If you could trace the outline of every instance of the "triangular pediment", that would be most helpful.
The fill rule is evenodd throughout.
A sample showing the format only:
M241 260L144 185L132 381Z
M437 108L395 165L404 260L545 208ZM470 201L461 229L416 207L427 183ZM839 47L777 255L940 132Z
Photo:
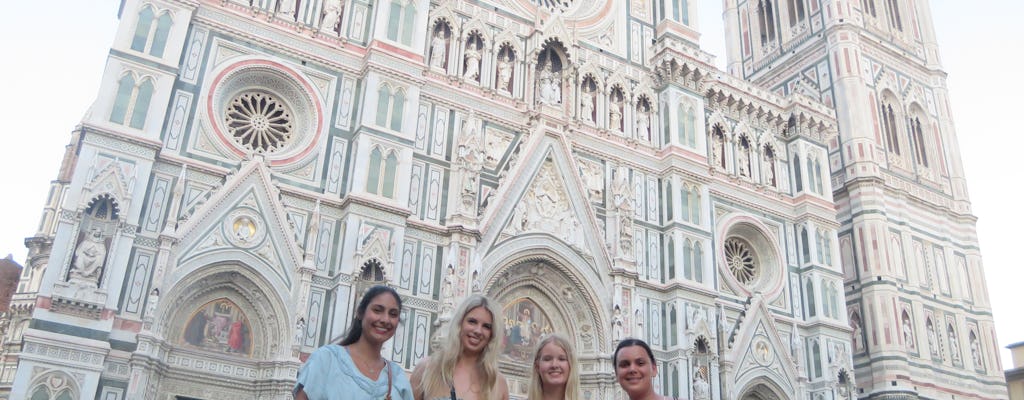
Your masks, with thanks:
M763 298L756 294L750 304L731 353L726 356L735 362L734 376L730 377L733 382L737 382L736 388L742 387L748 382L757 378L771 378L779 387L790 393L796 392L793 383L797 382L799 376L791 347L780 332Z
M209 197L172 235L178 239L178 244L172 251L176 260L168 278L172 284L191 272L208 265L229 262L242 263L265 276L268 281L277 282L284 288L290 288L293 283L292 271L298 270L302 263L302 255L273 181L268 167L259 160L245 161L237 173L228 176L223 186Z
M534 234L549 235L569 246L580 255L593 261L596 268L607 271L610 265L603 238L602 231L599 227L580 173L579 162L572 157L567 145L552 136L546 135L528 149L524 149L524 154L528 154L503 188L499 187L496 199L501 199L488 208L483 220L484 234L482 242L486 248L494 249L500 247L501 243L518 236Z

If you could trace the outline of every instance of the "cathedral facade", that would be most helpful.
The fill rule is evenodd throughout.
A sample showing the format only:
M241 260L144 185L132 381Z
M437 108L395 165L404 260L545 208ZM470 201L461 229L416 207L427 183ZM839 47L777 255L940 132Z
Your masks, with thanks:
M384 354L408 370L429 353L458 300L471 293L483 293L503 304L502 365L513 398L525 397L535 341L553 331L575 339L585 399L621 398L609 357L617 341L630 336L650 342L660 367L656 383L663 394L693 399L778 399L937 398L944 393L982 399L1005 397L970 210L941 81L924 5L889 1L907 16L903 46L923 51L906 62L868 35L882 35L888 13L866 20L861 5L844 1L726 2L729 73L718 70L700 47L696 0L499 0L491 2L404 0L124 0L97 100L74 132L45 209L6 322L0 388L11 399L288 399L302 360L317 347L340 340L363 290L380 282L396 288L406 300L399 329Z

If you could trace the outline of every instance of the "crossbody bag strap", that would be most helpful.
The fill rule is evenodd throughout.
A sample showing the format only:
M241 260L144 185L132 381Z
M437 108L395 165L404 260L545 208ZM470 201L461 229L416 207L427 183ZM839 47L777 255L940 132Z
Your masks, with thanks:
M387 391L385 399L388 400L392 400L391 396L392 386L392 374L391 369L389 364L386 359L385 362L385 367L387 370L388 384Z

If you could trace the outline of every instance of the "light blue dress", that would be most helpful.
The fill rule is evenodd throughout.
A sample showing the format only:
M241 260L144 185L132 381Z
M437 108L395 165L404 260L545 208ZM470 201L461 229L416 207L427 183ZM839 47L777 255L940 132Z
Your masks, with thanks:
M380 400L385 398L388 386L388 376L386 371L382 371L375 382L362 374L355 365L347 349L339 345L324 345L312 353L298 373L297 383L293 393L302 388L309 400ZM391 400L413 400L411 385L405 373L400 366L392 362L388 362L388 367L391 371Z

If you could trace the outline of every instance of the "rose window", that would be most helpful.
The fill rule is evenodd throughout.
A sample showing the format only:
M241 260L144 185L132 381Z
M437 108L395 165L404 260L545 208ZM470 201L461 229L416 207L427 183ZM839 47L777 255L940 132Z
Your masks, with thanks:
M749 243L737 238L730 238L725 241L724 245L725 261L734 277L742 284L750 284L755 280L759 273L756 256Z
M241 145L258 153L272 153L284 147L293 135L293 117L285 104L273 96L265 93L245 92L234 98L226 107L225 124L234 140Z
M548 9L549 11L564 10L568 9L572 5L573 1L571 0L534 0L534 3L539 6Z

